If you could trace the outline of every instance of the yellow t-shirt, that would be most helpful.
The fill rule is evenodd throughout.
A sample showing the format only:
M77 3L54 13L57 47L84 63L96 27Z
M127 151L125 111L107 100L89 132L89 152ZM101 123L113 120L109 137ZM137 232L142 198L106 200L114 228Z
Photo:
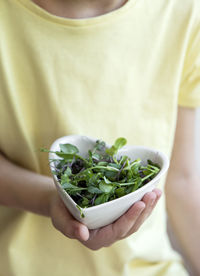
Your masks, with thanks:
M81 134L99 138L111 143L119 136L127 137L129 144L150 146L158 149L170 156L173 142L178 104L190 107L200 106L200 4L199 0L168 1L164 0L129 0L122 8L98 17L86 19L68 19L55 16L45 11L29 0L0 0L0 150L11 160L22 167L44 174L49 174L47 155L38 151L41 146L49 147L54 140L61 136L72 134ZM104 248L94 252L86 248L77 241L66 238L51 225L50 219L30 213L2 207L0 209L0 276L78 276L83 274L87 276L166 276L187 276L179 255L171 249L166 232L166 219L163 196L150 218L145 222L138 232L108 248ZM158 186L163 189L164 181Z

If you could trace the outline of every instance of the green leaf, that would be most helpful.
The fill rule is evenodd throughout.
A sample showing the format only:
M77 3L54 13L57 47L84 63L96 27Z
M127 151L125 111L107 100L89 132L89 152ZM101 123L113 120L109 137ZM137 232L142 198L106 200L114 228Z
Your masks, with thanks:
M96 204L94 205L97 205L107 202L109 198L109 194L101 194L103 195L99 195L96 199L94 203Z
M117 149L113 146L110 148L106 149L106 153L111 156L113 156L117 151Z
M121 188L117 188L115 191L115 192L117 196L117 197L121 197L125 195L125 188L119 187Z
M135 175L139 175L140 164L138 163L136 163L132 166L131 164L131 170L134 176Z
M105 142L100 140L97 140L96 143L95 148L94 146L93 152L97 151L95 150L100 151L104 151L105 149Z
M89 204L89 200L85 197L84 197L81 203L82 203L83 206L87 206Z
M101 181L99 185L99 189L103 192L106 193L110 193L112 191L113 187L112 185L107 184L103 181Z
M116 177L118 172L116 171L105 171L105 174L103 174L107 177L106 178L112 181L116 181L115 180Z
M61 185L63 185L65 183L69 183L70 181L70 179L68 175L67 174L63 174L62 176L61 174Z
M138 188L142 186L142 182L143 182L141 178L142 177L138 177L135 182L134 189L131 191L134 191L138 189Z
M100 166L107 166L108 164L109 163L105 161L101 161L100 163L99 161L97 165Z
M101 190L96 187L92 186L89 186L88 188L88 192L89 192L93 194L100 194L103 192Z
M103 177L106 184L111 184L112 182L104 176Z
M100 173L96 173L98 174L94 174L88 179L88 183L89 185L93 185L97 183L98 183L100 178L104 176Z
M128 156L124 155L123 155L120 160L119 163L121 165L125 164L124 163L128 158Z
M59 144L60 148L63 153L70 154L77 154L79 151L77 147L71 144L67 144L69 143L65 144Z
M72 172L70 168L68 166L64 173L64 175L66 175L71 176L72 174Z
M127 142L127 140L125 138L121 137L117 139L114 144L115 148L118 150L124 146Z
M127 142L128 141L124 138L121 137L119 138L115 141L114 145L113 145L108 149L106 149L106 153L111 156L112 156L116 155L119 149L124 146Z
M121 168L120 164L110 163L109 163L107 167L108 169L110 167L118 169L117 170L117 171Z
M62 152L56 151L55 154L60 157L66 160L70 160L69 161L73 160L74 156L74 154L67 154Z
M97 153L93 153L92 156L93 159L98 160L100 159L100 155Z
M62 186L63 189L77 189L78 187L72 184L68 183L63 183Z

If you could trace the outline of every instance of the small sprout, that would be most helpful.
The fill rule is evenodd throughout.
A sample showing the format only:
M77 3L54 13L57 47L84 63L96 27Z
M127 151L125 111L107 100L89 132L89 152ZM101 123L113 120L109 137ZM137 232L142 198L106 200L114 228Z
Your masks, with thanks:
M86 217L85 216L83 212L83 210L78 204L76 206L77 208L80 212L81 219L82 218Z
M117 158L118 150L126 144L126 139L121 137L117 139L113 145L109 148L106 148L105 141L97 140L93 148L89 149L88 153L88 157L84 158L79 154L79 150L75 145L69 144L60 144L60 151L53 152L48 150L45 148L41 148L41 152L52 152L61 158L57 159L53 159L54 165L53 174L55 174L62 187L71 197L76 203L76 207L79 209L81 217L84 217L83 208L91 207L95 205L99 205L126 195L140 188L153 179L159 172L161 168L158 164L148 160L146 166L142 165L141 159L132 160L126 155Z

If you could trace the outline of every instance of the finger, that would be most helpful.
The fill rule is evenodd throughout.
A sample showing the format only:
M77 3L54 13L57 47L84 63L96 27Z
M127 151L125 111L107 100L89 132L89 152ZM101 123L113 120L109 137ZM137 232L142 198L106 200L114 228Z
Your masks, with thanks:
M121 239L126 236L126 235L130 230L133 226L142 212L145 208L145 202L139 201L137 203L133 204L133 206L123 215L115 222L112 225L113 237L115 240L120 239Z
M51 216L52 222L55 228L61 232L66 236L72 239L77 239L81 241L85 241L88 240L89 236L89 231L87 227L76 220L74 219L60 198L59 198L54 204L51 210Z
M140 201L136 203L129 209L129 210L116 221L113 223L98 229L90 231L90 235L89 239L85 242L82 242L84 245L93 250L95 250L99 249L103 247L107 247L114 243L116 241L123 238L132 226L132 225L137 219L142 211L145 207L145 206L144 202Z
M155 192L159 200L160 196L161 198L162 192L161 190L156 188L156 189L153 190L153 192Z
M155 207L162 194L162 191L159 189L155 189L151 192L154 192L156 194L156 198L154 202L153 204L152 202L152 212Z
M146 207L138 218L137 220L130 231L128 232L126 237L132 234L137 231L144 222L149 216L152 212L161 196L162 192L158 189L156 189L151 192L146 194L143 198L142 200L145 202L146 206Z
M157 203L159 200L162 194L162 191L158 189L154 190L154 191L156 194L156 199L153 204L152 208L152 212L153 210L157 204Z
M142 200L145 202L146 206L146 207L143 211L140 216L137 220L134 226L135 231L137 231L139 228L147 218L150 214L151 213L155 203L157 196L154 192L150 192L148 193L144 196Z
M151 192L154 192L156 195L158 200L161 196L162 194L162 191L160 189L156 188Z

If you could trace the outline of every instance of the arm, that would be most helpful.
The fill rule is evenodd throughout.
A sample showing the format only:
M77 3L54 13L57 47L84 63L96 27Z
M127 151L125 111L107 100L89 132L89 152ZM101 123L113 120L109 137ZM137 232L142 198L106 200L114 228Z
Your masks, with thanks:
M17 166L2 156L0 154L0 204L6 206L19 208L39 214L51 217L52 222L55 227L67 237L79 240L87 247L94 250L110 245L115 242L130 235L138 230L140 226L152 211L161 195L160 190L156 189L152 192L148 193L144 196L143 200L136 203L122 216L115 222L105 227L89 231L87 227L74 219L68 211L59 196L54 186L52 178L32 172Z
M200 179L196 165L195 156L194 140L195 118L195 110L187 108L179 108L177 124L171 162L166 182L165 190L166 194L166 204L170 223L184 256L190 264L196 275L200 275L200 265L199 261L200 251L200 242L199 238L200 228L200 218L199 214L200 206Z
M55 193L55 187L53 181L50 177L45 176L29 171L14 164L8 160L2 155L0 153L0 205L6 205L4 206L14 207L37 213L42 215L49 216L49 205L52 194Z

